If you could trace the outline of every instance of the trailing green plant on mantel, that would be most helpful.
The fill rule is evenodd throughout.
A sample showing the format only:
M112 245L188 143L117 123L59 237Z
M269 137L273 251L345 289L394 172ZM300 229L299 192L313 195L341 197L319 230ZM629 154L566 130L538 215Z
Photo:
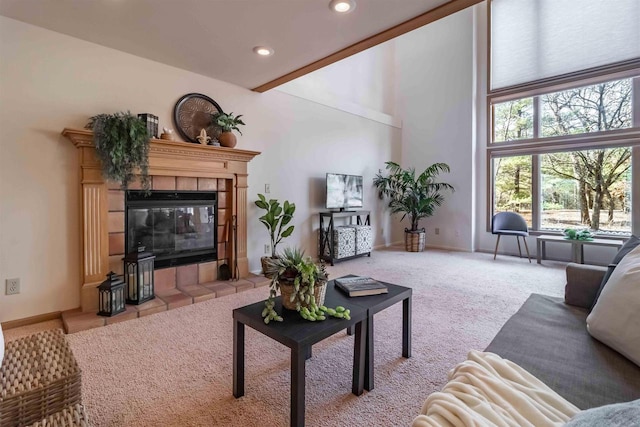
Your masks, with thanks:
M285 308L298 311L301 317L309 321L323 321L328 316L350 320L350 310L340 306L329 308L323 305L328 277L324 264L317 265L311 258L304 255L304 251L297 248L286 248L278 258L269 260L268 273L272 275L272 280L270 286L270 295L266 302L262 315L266 324L272 321L283 321L282 317L275 311L275 300L278 289L282 296L282 303Z
M102 174L105 179L116 181L121 183L122 188L126 188L135 178L137 169L139 169L140 181L144 190L148 191L150 187L150 180L148 174L148 157L150 141L150 136L143 121L129 112L119 112L112 114L101 114L91 117L85 128L93 130L93 140L97 153L102 165Z

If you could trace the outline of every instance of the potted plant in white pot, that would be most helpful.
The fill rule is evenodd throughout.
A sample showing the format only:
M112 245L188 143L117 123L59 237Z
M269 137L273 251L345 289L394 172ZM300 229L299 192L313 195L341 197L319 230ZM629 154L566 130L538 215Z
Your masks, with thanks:
M246 125L241 118L243 116L241 115L234 116L232 112L230 113L219 113L212 115L212 124L219 126L222 130L222 132L218 138L218 140L222 146L232 148L237 144L237 139L235 135L232 131L234 130L242 135L242 133L238 127L240 125Z
M272 278L269 297L266 302L262 315L266 324L272 321L283 321L283 317L275 311L275 299L279 290L281 294L283 308L297 311L303 319L310 321L323 321L328 316L350 320L350 310L340 306L329 308L324 306L324 302L328 277L324 264L318 265L299 248L286 248L278 258L268 260L268 271Z
M428 167L417 176L414 168L403 169L399 164L390 161L385 163L388 175L377 174L373 180L381 199L388 199L391 213L403 213L401 220L408 216L411 224L411 228L405 228L405 250L414 252L423 251L425 244L425 228L418 229L419 220L433 215L437 207L441 206L444 201L443 191L454 191L454 187L447 183L435 181L440 172L450 172L449 166L444 163L436 163Z
M143 190L150 190L150 180L148 174L148 158L150 138L146 125L142 120L128 112L119 112L112 114L101 114L91 117L85 128L93 130L93 140L97 153L102 165L102 173L104 178L119 182L123 188L127 188L129 183L133 181L138 171Z
M290 236L294 230L294 225L288 225L291 221L296 208L295 204L285 200L282 206L277 199L267 200L264 195L258 194L259 199L254 202L256 206L266 211L264 215L259 218L260 222L264 224L270 234L271 250L271 257L261 256L261 261L264 273L266 277L270 277L267 269L267 260L277 258L277 245L285 238Z

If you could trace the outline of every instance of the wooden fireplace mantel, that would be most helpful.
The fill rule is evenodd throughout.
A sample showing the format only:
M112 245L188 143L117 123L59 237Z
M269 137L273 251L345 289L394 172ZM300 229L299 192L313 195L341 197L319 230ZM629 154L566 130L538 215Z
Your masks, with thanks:
M237 258L240 278L248 277L247 240L247 164L260 152L222 147L217 147L169 140L151 139L149 154L149 176L164 176L206 178L220 178L232 180L231 204L232 214L237 218ZM92 310L97 306L95 286L104 280L109 270L108 191L108 185L102 177L101 166L93 142L93 132L85 129L66 128L61 132L79 149L81 216L81 303L83 312Z

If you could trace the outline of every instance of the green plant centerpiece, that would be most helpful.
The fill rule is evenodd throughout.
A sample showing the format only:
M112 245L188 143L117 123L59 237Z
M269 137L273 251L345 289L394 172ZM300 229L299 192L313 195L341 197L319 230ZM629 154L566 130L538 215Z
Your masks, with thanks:
M318 265L299 248L286 248L278 258L269 260L268 270L272 277L269 297L266 302L262 315L266 324L272 321L283 321L282 317L275 311L275 299L279 290L281 292L283 308L298 311L301 317L310 321L323 321L328 316L350 320L350 310L340 306L330 308L323 306L328 277L324 264Z
M579 240L586 241L593 240L595 233L588 229L580 229L580 230L572 228L568 228L563 231L564 238L572 240Z
M285 200L282 206L277 199L273 199L267 200L264 195L258 194L259 199L255 201L256 206L265 211L264 215L259 218L260 222L264 224L270 234L271 250L271 257L262 257L261 260L264 274L268 277L267 266L267 262L270 258L274 259L277 258L277 245L281 242L283 238L289 237L294 231L294 226L289 224L291 221L296 208L295 204Z
M222 132L218 139L222 146L231 148L235 147L237 140L236 136L231 132L234 130L243 135L238 126L246 124L241 120L242 115L238 115L236 116L231 112L227 114L222 112L212 115L212 124L213 124L221 128Z
M122 183L122 188L126 188L134 179L138 169L142 188L148 191L150 187L150 180L148 174L148 158L150 138L146 125L142 120L128 112L119 112L112 114L101 114L91 117L85 128L93 130L93 140L97 153L102 165L102 173L104 178Z
M402 168L399 164L390 161L385 163L388 172L386 176L380 173L374 177L374 184L377 189L380 198L389 200L388 206L392 213L403 213L401 220L408 216L411 224L411 228L405 228L405 250L414 252L423 251L425 244L425 228L418 229L419 220L433 215L437 207L441 206L444 201L444 191L454 191L454 187L447 183L435 181L441 172L450 172L449 166L445 163L434 163L417 176L414 168Z

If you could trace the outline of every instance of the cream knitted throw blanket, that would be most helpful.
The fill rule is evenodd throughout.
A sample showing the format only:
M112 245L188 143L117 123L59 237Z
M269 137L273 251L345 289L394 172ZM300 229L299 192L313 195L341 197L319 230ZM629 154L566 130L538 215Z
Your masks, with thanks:
M529 426L533 427L560 426L566 423L579 409L564 399L531 374L516 364L493 353L474 351L470 351L467 360L461 363L448 373L449 381L440 392L433 393L426 399L420 414L413 420L413 427L460 427L464 426L485 427L516 427Z

